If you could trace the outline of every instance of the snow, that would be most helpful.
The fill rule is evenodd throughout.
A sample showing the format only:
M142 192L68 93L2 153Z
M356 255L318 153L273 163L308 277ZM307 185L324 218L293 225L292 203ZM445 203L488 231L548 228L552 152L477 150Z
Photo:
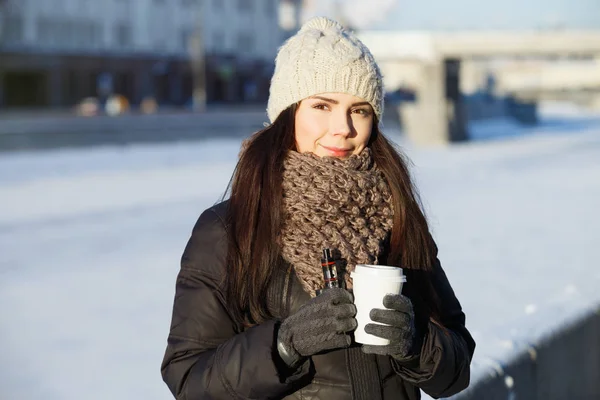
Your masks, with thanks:
M5 154L0 159L0 327L0 397L17 399L167 399L172 398L158 372L169 328L175 277L183 248L199 212L220 200L235 164L241 142L230 140ZM440 254L440 259L467 315L467 325L478 342L472 369L475 381L492 365L501 364L523 348L600 304L600 273L595 256L600 237L600 115L561 105L544 107L542 124L527 129L503 120L480 122L471 125L472 142L441 148L416 148L396 132L389 133L413 161L413 170Z

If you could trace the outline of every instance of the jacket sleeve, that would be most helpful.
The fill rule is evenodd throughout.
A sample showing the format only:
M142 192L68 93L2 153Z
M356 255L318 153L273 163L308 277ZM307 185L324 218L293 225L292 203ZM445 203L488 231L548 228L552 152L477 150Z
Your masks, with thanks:
M439 323L429 321L419 357L408 363L398 363L393 361L394 369L402 378L420 388L432 397L437 398L451 396L463 390L469 385L470 375L470 364L476 344L465 326L465 316L459 303L437 257L431 274L433 287L441 303L441 317Z
M291 376L281 377L274 354L276 327L275 321L269 321L246 330L239 329L230 317L221 287L221 278L224 274L227 248L227 241L224 223L214 211L208 210L203 213L196 224L182 257L181 269L177 277L171 326L161 370L164 381L177 399L193 400L228 399L249 399L278 397L289 390L294 383L308 372L308 366L304 366Z

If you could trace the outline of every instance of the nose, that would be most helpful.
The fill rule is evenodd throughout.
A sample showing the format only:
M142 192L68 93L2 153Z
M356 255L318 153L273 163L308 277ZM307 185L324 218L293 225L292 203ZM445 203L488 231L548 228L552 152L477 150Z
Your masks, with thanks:
M353 129L353 125L351 116L345 112L336 112L332 114L330 122L330 131L332 135L336 136L340 136L345 138L351 136Z

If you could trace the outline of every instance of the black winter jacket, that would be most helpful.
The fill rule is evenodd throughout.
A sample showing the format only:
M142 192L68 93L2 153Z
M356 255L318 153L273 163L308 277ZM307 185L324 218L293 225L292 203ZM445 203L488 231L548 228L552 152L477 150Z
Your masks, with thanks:
M433 276L434 284L443 305L443 314L440 322L446 329L430 322L425 324L426 333L420 356L412 365L400 365L389 357L363 354L358 345L314 356L290 376L282 375L274 345L277 328L277 320L266 322L248 329L234 323L229 313L222 283L226 269L227 239L225 219L227 204L222 203L203 212L196 224L182 257L181 268L177 278L172 320L167 347L161 369L163 378L176 399L191 400L234 399L277 399L348 400L352 399L385 400L412 400L420 398L419 387L433 397L447 397L468 387L470 372L470 363L475 344L465 326L465 317L441 266L437 262ZM270 289L269 304L278 319L294 313L310 297L302 288L291 267L283 264L280 276L276 278Z

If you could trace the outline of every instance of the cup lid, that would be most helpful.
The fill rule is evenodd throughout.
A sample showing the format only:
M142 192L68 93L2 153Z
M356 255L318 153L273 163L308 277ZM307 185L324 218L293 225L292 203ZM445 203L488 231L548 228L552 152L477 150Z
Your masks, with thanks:
M354 279L360 279L361 281L365 280L372 281L382 281L395 283L399 282L403 283L407 282L406 276L389 277L357 273L351 272L350 276Z
M368 276L380 278L406 278L403 274L403 269L398 267L392 266L379 265L357 264L354 271L350 274L353 275Z

